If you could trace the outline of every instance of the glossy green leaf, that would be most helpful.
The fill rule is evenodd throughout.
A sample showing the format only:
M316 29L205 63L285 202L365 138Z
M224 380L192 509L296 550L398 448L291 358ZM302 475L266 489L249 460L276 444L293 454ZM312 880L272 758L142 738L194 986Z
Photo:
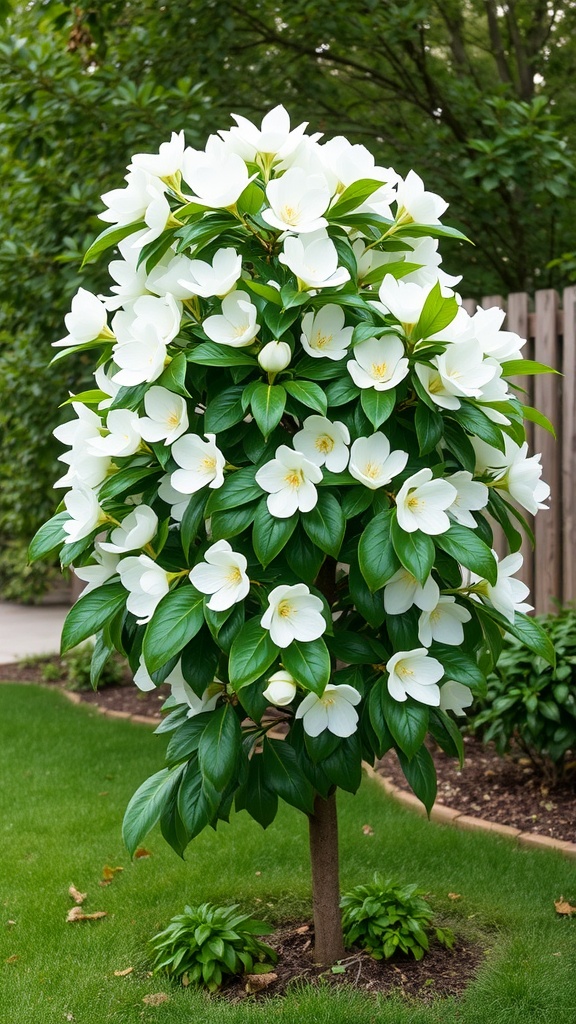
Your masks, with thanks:
M175 655L182 651L188 642L194 638L204 624L203 601L204 595L200 594L188 581L162 598L146 628L143 644L143 657L149 672L153 672Z
M285 669L305 688L321 696L327 684L330 680L331 670L330 656L324 640L321 637L315 640L307 642L295 640L286 648L282 652L282 663Z
M237 635L230 650L229 671L230 682L234 689L238 690L243 686L255 680L266 671L275 660L280 650L271 640L269 631L261 626L259 618L253 618L246 623Z
M435 548L431 537L418 530L408 534L400 528L396 516L392 517L390 535L395 552L400 562L419 582L423 587L430 573L434 562Z
M125 606L127 595L126 591L120 582L111 582L91 591L79 599L72 607L68 613L63 626L61 640L61 653L64 653L95 634L114 617L117 612Z

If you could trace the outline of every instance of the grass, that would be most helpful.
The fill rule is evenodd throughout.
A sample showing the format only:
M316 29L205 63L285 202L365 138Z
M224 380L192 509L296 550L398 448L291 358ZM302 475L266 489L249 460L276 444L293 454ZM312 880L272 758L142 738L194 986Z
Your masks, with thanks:
M0 972L0 1021L4 1024L62 1024L68 1019L83 1024L191 1024L441 1024L572 1024L576 1019L576 921L556 916L552 902L561 895L576 903L575 864L554 853L521 850L501 838L433 825L390 801L375 784L366 782L357 798L341 795L340 808L343 888L371 878L374 871L427 888L435 910L446 916L458 934L479 937L487 951L486 963L462 1000L440 1000L425 1006L396 998L370 998L363 994L299 988L282 1000L234 1005L174 986L161 976L149 977L145 942L189 901L240 902L242 908L274 921L309 914L309 873L305 817L285 807L266 834L242 812L215 833L210 830L194 841L182 863L154 831L144 843L152 856L130 862L121 842L120 825L126 802L142 780L161 766L165 741L143 726L105 719L86 706L71 706L61 694L35 686L0 686L0 746L3 768L0 790ZM88 895L86 911L107 910L107 918L87 924L65 924L71 882ZM99 887L104 866L124 867L107 887ZM146 994L166 992L170 999L157 1007L142 1003ZM374 836L363 835L362 824L371 824ZM129 967L135 970L123 978L113 974ZM448 893L461 894L458 901L449 900Z

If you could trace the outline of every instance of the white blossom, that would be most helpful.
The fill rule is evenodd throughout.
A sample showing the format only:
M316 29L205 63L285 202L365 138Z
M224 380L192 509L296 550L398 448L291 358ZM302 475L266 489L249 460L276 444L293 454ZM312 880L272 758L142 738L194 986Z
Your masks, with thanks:
M473 696L470 688L454 680L446 680L442 685L440 689L440 709L443 711L453 711L457 717L465 717L465 713L464 708L469 707L473 701Z
M314 358L320 358L325 357L332 360L340 360L346 353L352 340L353 327L345 327L345 314L341 307L335 304L330 303L323 306L316 312L307 312L302 319L302 333L300 338L302 346L307 353Z
M147 623L152 617L156 608L169 589L169 574L147 555L142 554L138 556L129 556L120 560L117 569L123 586L129 593L126 603L127 610L136 616L139 624Z
M89 536L95 530L107 520L107 515L101 508L94 492L83 484L79 483L64 496L64 505L71 518L62 525L66 535L65 544L70 544Z
M230 150L219 136L213 134L208 140L204 151L198 151L188 148L184 151L182 166L182 176L193 192L191 199L201 205L215 209L233 207L251 180L244 160L238 155Z
M212 433L207 433L203 436L208 440L203 441L201 437L193 434L185 434L173 443L172 450L172 456L180 468L171 474L170 483L176 490L184 494L191 494L208 485L212 489L221 487L224 481L224 475L225 457L215 444L216 435Z
M498 489L507 491L515 501L532 514L547 507L544 503L550 495L550 486L541 480L542 468L540 464L541 454L528 457L528 446L526 441L519 447L508 435L504 435L505 452L501 452L475 436L470 438L476 455L476 463L475 470L477 474L486 474L490 476L494 486Z
M158 489L158 496L164 501L171 506L170 516L173 521L177 522L181 522L190 500L189 495L185 495L175 489L170 482L171 474L168 473L160 478Z
M215 611L224 611L245 598L250 590L250 581L246 572L247 561L244 555L234 551L228 541L220 540L206 550L203 561L196 564L190 572L189 577L192 584L202 593L212 595L206 606Z
M390 579L384 587L384 606L387 614L396 615L402 614L415 605L423 611L430 611L437 605L440 595L439 586L430 574L423 585L405 568L401 567Z
M108 412L106 427L108 433L104 436L95 437L87 442L87 450L88 454L99 456L124 457L135 453L141 445L141 435L138 428L138 414L128 409L117 408Z
M169 215L169 206L165 196L166 186L156 177L139 168L132 168L125 177L127 187L120 189L115 189L101 196L102 202L109 208L104 212L99 214L100 219L109 223L121 225L128 225L145 219L151 207L156 207L152 212L152 219L156 215L159 209L166 209ZM142 232L142 238L148 232Z
M259 326L256 319L257 315L257 308L250 300L249 295L241 290L235 290L226 296L222 302L222 313L209 316L204 321L202 326L207 336L214 342L236 348L247 347L252 343L258 332Z
M418 648L408 651L401 651L394 654L386 664L386 670L389 674L387 684L390 695L399 702L404 702L408 696L419 702L429 706L439 707L440 701L440 690L437 684L444 674L444 669L440 662L429 655L426 648Z
M496 359L500 362L510 360L522 359L521 348L527 343L517 333L499 330L505 318L505 311L497 307L492 307L488 309L477 308L476 313L471 317L470 324L471 332L479 343L485 355Z
M319 146L320 158L325 169L325 173L334 180L334 191L340 193L351 184L364 179L380 180L389 186L394 186L399 177L392 169L377 166L373 155L363 144L352 144L344 136L336 136Z
M478 343L474 339L456 344L449 344L443 353L436 356L434 360L446 391L459 397L472 398L479 398L482 394L482 389L495 375L496 370L495 366L483 360L483 354Z
M432 287L431 285L423 286L398 280L391 274L387 274L380 285L379 298L384 310L393 315L409 334L411 328L418 322L424 306Z
M131 512L125 518L119 526L112 530L109 541L102 541L100 546L103 551L121 554L145 547L156 534L158 523L158 517L151 507L141 503Z
M358 714L354 706L361 702L361 694L353 687L346 684L337 685L328 683L322 695L318 696L314 693L308 693L297 710L295 717L302 719L304 731L311 737L316 737L326 729L335 735L343 738L351 736L357 730Z
M204 297L225 297L234 287L241 275L242 267L242 257L232 248L220 248L215 254L211 264L199 259L187 260L187 267L180 270L179 287L189 289L189 294Z
M139 234L135 233L122 240L117 244L123 259L111 261L108 267L109 274L116 283L109 288L113 295L105 298L104 302L107 309L113 311L123 306L127 308L148 291L153 289L148 288L145 262L137 266L139 252L133 248L133 242L139 238ZM157 273L161 270L160 265L154 268ZM142 238L145 232L140 232Z
M149 442L155 442L164 441L164 445L170 445L188 429L189 422L186 402L184 398L160 386L151 386L144 396L144 405L147 416L138 418L138 429L142 437Z
M324 229L299 237L291 235L285 239L283 252L277 258L292 271L305 288L318 289L342 285L351 278L347 269L338 266L338 253L334 244Z
M380 430L369 437L359 437L353 443L350 450L349 473L367 487L373 490L386 485L405 468L408 460L408 453L402 450L391 451L388 439Z
M292 358L292 352L290 346L287 342L272 340L261 349L258 355L258 362L262 369L269 373L277 374L288 367Z
M408 362L402 342L395 333L378 338L371 338L356 345L354 349L354 359L347 362L347 369L355 384L361 389L372 388L377 391L384 391L392 389L404 379L409 371Z
M107 326L107 310L105 304L97 297L85 289L80 287L71 302L71 309L64 319L69 334L58 341L52 343L52 347L63 348L84 344L94 341L103 336L110 340L114 337Z
M323 605L321 599L311 594L307 585L300 583L295 585L280 585L273 589L268 596L268 607L261 619L261 626L269 630L271 639L279 648L286 648L295 640L306 642L317 639L325 632L326 623L322 614Z
M440 596L437 605L431 610L422 611L418 623L418 638L424 647L429 647L433 641L449 645L460 646L464 640L463 623L470 621L471 615L469 611L461 605L457 604L454 596Z
M153 382L162 374L167 358L167 345L159 336L154 326L150 324L141 329L139 338L116 346L114 350L114 361L120 368L114 375L112 379L114 383L124 387L130 387L147 382Z
M435 363L431 365L421 362L415 364L416 374L423 388L435 404L442 408L454 410L459 408L461 403L459 398L454 394L454 389L448 389L445 384Z
M224 690L223 684L216 678L203 692L199 697L190 685L185 681L180 661L176 666L166 678L166 682L171 686L171 694L177 704L182 705L188 705L187 717L193 717L198 714L213 711Z
M133 155L130 166L140 168L149 174L162 178L169 178L174 176L181 168L185 144L184 131L172 132L170 141L162 143L157 154L139 153Z
M299 452L282 445L276 450L274 459L269 461L257 471L255 479L259 486L268 493L267 504L270 514L277 518L288 518L298 510L308 513L317 504L318 496L315 485L323 479L321 469Z
M323 215L330 203L331 193L323 176L317 175L309 176L303 168L292 167L281 176L270 181L267 186L266 195L271 207L262 211L262 217L269 225L280 230L295 233L310 233L327 226L328 222Z
M448 203L443 200L439 195L426 191L422 180L416 172L410 170L404 180L400 179L397 188L397 208L396 221L403 224L416 223L426 225L438 224L442 215L448 207Z
M497 580L495 584L491 584L486 580L482 580L475 574L471 574L475 593L492 606L510 622L514 622L515 611L524 612L530 611L532 606L525 603L525 599L529 596L530 590L522 581L514 579L513 575L521 569L523 562L523 555L519 552L512 553L500 560L495 551L491 551L497 563Z
M228 134L234 140L239 140L242 144L249 160L254 160L259 154L279 161L286 158L295 150L302 138L307 126L307 121L292 130L290 126L290 119L287 111L282 105L278 105L264 116L260 129L246 118L240 115L231 114L237 126L231 128L229 133L221 133L225 138Z
M349 454L350 433L345 424L338 421L332 422L323 416L313 415L304 419L303 428L294 435L293 440L294 448L301 453L311 462L318 466L325 466L331 472L338 473L343 471L348 464Z
M449 529L450 521L445 510L451 506L457 496L457 489L445 480L433 478L432 469L424 468L406 480L397 494L396 504L398 523L401 529L409 533L419 530L427 535L438 535Z
M458 471L445 479L456 489L456 497L447 510L449 516L461 525L474 529L478 526L471 512L487 508L489 493L487 486L481 482L474 480L472 474L467 471Z
M268 686L263 692L263 697L271 704L281 707L289 705L293 700L297 692L296 682L290 673L283 669L274 673L268 680Z
M81 566L74 566L74 575L87 584L83 589L82 596L101 586L116 574L119 556L108 552L103 549L100 542L96 541L92 553L93 563Z

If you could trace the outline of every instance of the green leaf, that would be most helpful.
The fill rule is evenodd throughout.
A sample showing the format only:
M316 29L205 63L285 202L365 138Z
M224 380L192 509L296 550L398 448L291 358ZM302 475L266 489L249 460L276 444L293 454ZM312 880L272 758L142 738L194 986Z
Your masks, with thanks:
M383 391L378 391L373 388L370 388L361 390L361 405L364 412L376 430L383 423L388 420L394 409L396 401L396 392L395 388Z
M497 564L491 550L477 535L473 529L453 523L447 532L434 537L437 546L457 560L459 563L485 579L492 585L496 584L497 576Z
M335 202L325 214L326 219L330 221L334 221L356 209L356 208L364 203L367 198L380 188L382 188L383 182L380 180L367 178L363 179L359 179L344 189Z
M286 401L286 392L283 386L260 383L254 389L251 396L251 409L257 424L264 437L268 437L280 421L284 412Z
M271 640L269 631L261 626L259 619L255 618L248 621L237 635L230 650L229 669L230 682L234 689L238 690L243 686L253 681L263 674L275 660L278 654L278 648Z
M429 653L441 663L444 668L445 677L459 682L476 690L483 691L486 685L486 680L474 657L455 646L432 643Z
M413 757L423 744L428 729L429 717L429 708L409 698L404 702L398 702L390 695L387 689L383 689L381 696L385 718L392 737L400 748L409 759Z
M430 573L434 562L435 550L432 538L418 530L408 534L400 528L395 515L391 521L391 538L394 549L401 563L419 582L423 587Z
M324 491L320 491L316 506L308 513L303 513L301 519L303 527L310 538L322 551L336 558L339 553L344 537L346 526L346 521L339 503L331 493Z
M285 556L289 566L300 580L309 584L313 583L324 559L324 553L317 548L300 526L296 530L292 536L291 541L285 550Z
M102 252L116 245L127 236L147 227L144 222L138 222L127 225L114 225L101 232L90 246L84 256L81 267L84 267L86 263L92 261Z
M241 533L251 525L255 517L257 508L256 504L249 504L238 508L234 508L224 511L218 511L211 514L210 521L212 540L229 539Z
M191 543L196 539L201 524L204 520L204 510L206 503L206 494L204 488L191 495L180 524L180 539L185 556L188 561Z
M430 409L423 403L417 403L415 414L415 425L419 448L420 457L432 451L438 445L443 433L443 420L441 414Z
M443 751L449 756L458 758L460 770L463 766L465 753L462 733L456 722L446 713L433 707L430 711L429 731Z
M275 304L268 304L264 307L263 314L263 319L275 339L280 339L283 335L300 316L300 310L298 306L291 308L283 308L279 309Z
M446 447L460 463L464 469L473 474L475 473L476 459L475 452L469 439L463 428L447 419L444 419L444 444Z
M522 408L523 416L525 420L535 423L540 426L552 435L556 440L556 434L554 426L548 418L541 411L529 406L523 405Z
M282 663L285 669L302 685L307 689L321 696L330 679L331 671L330 655L324 641L321 637L315 640L307 642L295 640L282 651Z
M57 514L41 526L34 536L28 548L28 561L31 563L60 548L66 539L67 535L63 528L64 524L70 521L70 515L66 510Z
M98 493L98 499L100 502L126 493L134 494L143 491L145 487L135 487L142 481L159 474L160 470L157 466L152 467L146 466L131 466L121 470L108 478L101 487Z
M559 371L547 365L536 361L524 359L506 361L502 363L502 374L504 377L537 375L542 374L557 374Z
M216 343L210 341L199 344L187 352L187 360L196 364L219 367L242 366L250 366L257 367L257 360L242 349Z
M162 232L159 236L146 244L140 250L137 262L137 269L144 264L148 275L159 262L162 257L168 250L172 244L175 238L175 232L173 228L168 228Z
M240 753L242 738L240 723L231 704L227 702L210 715L210 720L200 739L198 750L199 763L202 773L216 789L223 790L231 779Z
M262 566L266 567L287 544L297 525L299 517L298 513L286 518L277 518L272 516L268 510L266 497L257 506L253 527L252 538L254 552Z
M505 444L502 431L479 407L462 400L459 410L450 410L446 415L458 422L472 435L476 435L490 445L504 452Z
M186 380L187 360L185 352L180 352L172 358L170 362L161 375L153 384L164 387L168 390L185 398L191 397L189 392L186 387Z
M500 624L503 629L514 636L531 651L541 657L554 668L556 662L556 658L554 646L550 638L540 624L534 619L520 612L515 612L513 624L495 610L484 605L483 612Z
M267 787L266 776L262 754L255 753L250 760L247 779L243 787L237 791L236 800L236 810L246 810L263 828L267 828L275 818L278 806L278 796Z
M175 769L164 768L143 783L132 797L125 812L122 828L122 837L131 857L142 840L158 821L171 798L182 776L185 766L183 765Z
M184 775L178 790L177 805L177 810L187 834L188 841L198 835L213 819L218 807L220 795L208 780L202 776L195 756L186 766Z
M349 575L349 589L352 600L356 609L373 629L378 629L383 623L385 616L383 597L381 592L371 592L361 572L357 559L353 559L350 564Z
M369 720L377 742L374 748L374 752L377 757L383 757L386 752L392 748L394 742L388 726L384 711L384 701L388 695L385 677L381 677L371 688L368 700L368 708Z
M312 813L314 806L314 789L301 770L295 750L285 740L274 740L266 737L263 742L264 772L268 786L289 804L306 813Z
M242 192L237 201L237 207L243 212L252 215L258 214L265 200L265 196L262 189L253 180ZM275 289L269 289L276 294L278 294ZM243 279L242 285L247 284Z
M279 291L273 287L254 280L242 278L242 288L246 287L255 294L259 295L268 302L280 307L283 305L282 299Z
M374 664L382 660L384 653L377 641L372 641L367 635L344 630L340 630L332 636L327 636L327 644L333 656L347 664Z
M412 790L424 805L429 816L436 798L437 788L436 772L433 760L427 748L423 746L410 759L399 749L398 754L399 761L403 772Z
M358 547L358 557L361 572L371 591L375 592L387 583L398 569L400 564L390 537L391 524L394 517L391 509L375 516L370 522L361 535Z
M327 409L327 399L324 390L314 383L309 381L295 380L284 382L284 388L289 395L307 407L325 416Z
M96 638L90 665L90 682L93 689L96 690L103 670L107 662L114 652L114 646L111 641L108 629L103 629Z
M213 490L208 499L205 510L205 516L210 516L213 512L237 507L262 497L263 490L255 481L255 476L257 471L255 467L246 467L228 474L222 487Z
M418 321L413 330L412 338L416 341L438 333L453 321L458 311L458 304L455 297L443 298L440 283L436 282L427 297Z
M183 650L181 662L182 673L186 682L191 686L197 696L201 696L206 688L213 682L216 672L220 653L207 628L203 627L193 639Z
M208 402L204 416L204 428L206 432L217 434L240 422L244 416L244 412L242 404L243 385L234 385L222 391Z
M326 396L329 407L337 407L356 400L360 394L360 390L352 380L342 376L339 380L332 381L327 385L326 392Z
M80 403L86 405L98 404L102 401L107 399L108 395L104 392L98 389L92 389L72 395L60 404L59 408L65 407L66 405L74 403Z
M182 651L186 644L196 636L204 622L203 603L204 595L201 594L188 582L165 595L160 602L146 628L143 643L143 656L148 672L154 672L172 657Z
M125 606L127 595L126 591L120 582L114 582L105 584L82 597L72 606L65 620L62 631L61 644L61 653L64 653L95 634L114 617L119 610Z
M343 494L341 498L341 508L346 519L353 518L366 510L372 503L374 499L374 493L370 488L360 485L350 489Z
M196 714L191 718L185 718L182 724L176 727L169 741L166 753L166 762L170 768L189 759L191 755L197 751L201 737L213 716L212 712Z

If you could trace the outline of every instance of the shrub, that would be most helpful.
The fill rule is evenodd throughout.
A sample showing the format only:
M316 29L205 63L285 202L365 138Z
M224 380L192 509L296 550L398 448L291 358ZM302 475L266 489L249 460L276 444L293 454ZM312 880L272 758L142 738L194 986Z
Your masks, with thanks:
M511 636L507 636L496 669L489 675L486 698L476 702L477 713L470 718L470 726L485 742L494 741L498 754L504 754L516 746L526 754L535 766L549 781L556 783L566 776L567 752L576 750L576 699L574 689L576 681L576 608L567 606L555 614L537 617L546 630L556 650L556 667L547 664Z
M206 903L194 907L186 906L184 913L174 916L166 929L153 937L150 941L155 953L155 972L164 971L175 978L216 991L221 985L225 977L246 973L262 973L262 968L265 964L272 965L277 961L277 953L255 936L274 931L269 925L248 915L237 913L237 905L219 907Z
M450 930L433 927L433 910L423 897L425 891L412 884L402 886L390 880L383 880L381 875L375 874L373 883L356 886L342 897L344 939L347 946L357 945L366 950L376 959L387 959L399 952L420 960L428 949L431 935L448 948L453 947L454 937Z
M105 663L97 682L97 687L93 687L91 676L91 666L94 649L94 644L86 643L67 653L64 658L67 688L74 691L89 690L93 688L101 689L110 686L119 685L122 681L125 674L125 664L119 656L109 658Z

